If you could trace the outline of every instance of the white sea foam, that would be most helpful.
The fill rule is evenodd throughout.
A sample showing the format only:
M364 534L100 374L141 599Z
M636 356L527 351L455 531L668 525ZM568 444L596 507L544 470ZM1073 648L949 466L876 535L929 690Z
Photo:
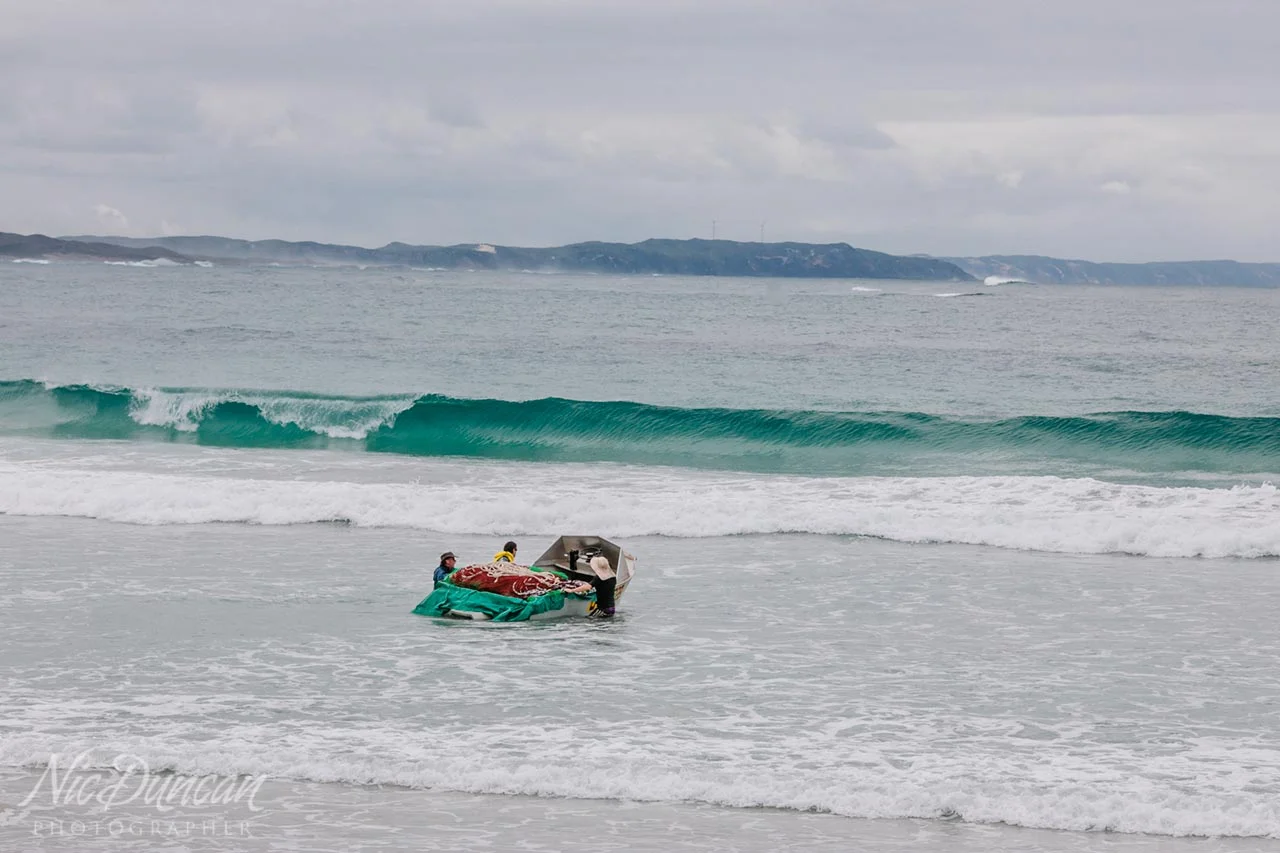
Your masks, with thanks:
M214 266L213 262L207 261L198 260L194 262L195 266L205 268L210 268Z
M133 392L130 407L130 415L134 421L142 425L171 427L184 431L195 431L206 409L218 402L218 398L212 394L172 393L147 389L139 389Z
M50 260L37 258L15 258L10 262L17 264L29 264L46 265L50 263Z
M106 265L136 267L142 268L173 267L181 266L183 265L168 258L156 258L156 259L133 261L104 261Z
M281 425L294 425L306 430L323 434L333 438L363 439L375 430L394 421L395 416L413 406L414 398L409 398L362 403L355 407L360 414L356 415L350 402L318 399L314 400L293 400L277 398L246 401L256 406L266 420ZM342 419L343 424L337 425L332 421Z
M775 808L869 818L947 818L1048 829L1127 832L1169 836L1280 837L1280 802L1250 782L1250 773L1231 773L1197 751L1156 763L1151 776L1111 765L1119 757L1097 751L1041 750L1038 756L985 750L965 755L943 745L917 753L904 769L887 744L841 745L802 732L790 739L791 759L764 748L748 739L740 750L684 732L670 733L638 721L609 740L607 763L600 761L596 738L570 738L563 727L492 726L411 733L374 727L344 728L314 722L302 728L234 726L211 741L195 742L133 736L113 738L109 749L75 737L16 734L0 737L0 765L43 768L55 752L63 766L83 750L96 748L79 766L108 770L121 755L142 760L150 771L192 775L251 776L366 785L387 785L460 792L665 802L694 802L745 808ZM838 766L819 750L834 748L849 761ZM1269 750L1263 766L1275 766L1275 752ZM157 715L160 720L180 709L169 708ZM1195 777L1194 788L1180 780Z
M619 536L703 537L786 532L869 536L914 543L958 543L1066 553L1120 553L1168 557L1280 557L1280 490L1269 484L1229 488L1155 487L1053 477L815 478L723 474L604 465L545 465L509 463L418 465L418 482L351 482L334 479L281 480L113 470L107 471L0 460L0 512L22 515L67 515L143 524L249 523L275 525L341 520L358 526L419 528L454 534L553 534L566 529L608 530Z
M1024 279L1015 277L994 275L989 275L984 280L984 284L991 287L1012 283L1029 283Z
M879 293L883 291L879 288L860 286L851 286L851 291L857 293Z
M361 439L377 428L389 423L401 412L412 406L415 398L411 397L368 400L349 400L280 395L261 395L231 391L171 391L152 389L134 390L129 414L138 424L173 428L188 432L195 431L210 408L227 401L255 406L264 419L278 425L292 425L333 438Z

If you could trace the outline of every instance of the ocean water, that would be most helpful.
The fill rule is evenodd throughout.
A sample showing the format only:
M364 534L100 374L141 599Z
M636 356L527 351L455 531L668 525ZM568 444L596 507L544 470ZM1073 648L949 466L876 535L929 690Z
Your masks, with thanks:
M183 849L1198 850L1280 850L1280 291L576 276L302 268L148 267L50 263L0 267L0 841L25 849ZM614 620L507 625L440 622L412 615L441 550L479 561L515 537L525 557L572 531L609 535L638 557L637 575ZM258 787L234 801L163 806L128 785L191 785L202 778Z

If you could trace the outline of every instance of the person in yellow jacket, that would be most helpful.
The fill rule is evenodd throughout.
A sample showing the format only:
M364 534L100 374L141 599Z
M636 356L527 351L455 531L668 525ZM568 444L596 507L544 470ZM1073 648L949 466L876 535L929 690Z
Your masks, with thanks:
M493 562L509 562L514 563L516 558L517 544L513 541L507 541L503 547L503 550L494 555Z

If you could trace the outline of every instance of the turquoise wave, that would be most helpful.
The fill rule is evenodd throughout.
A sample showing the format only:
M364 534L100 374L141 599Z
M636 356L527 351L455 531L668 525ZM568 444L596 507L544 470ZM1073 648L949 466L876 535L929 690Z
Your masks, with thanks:
M664 407L631 402L602 402L552 398L523 401L454 398L440 395L349 397L305 393L187 388L137 389L74 385L52 386L28 380L0 382L0 433L54 438L174 441L242 448L325 448L432 456L556 462L608 462L818 475L1051 473L1069 475L1114 469L1150 473L1211 472L1231 475L1280 472L1280 418L1227 416L1180 411L1124 411L1061 417L1031 415L1000 419L955 418L915 412L853 412Z

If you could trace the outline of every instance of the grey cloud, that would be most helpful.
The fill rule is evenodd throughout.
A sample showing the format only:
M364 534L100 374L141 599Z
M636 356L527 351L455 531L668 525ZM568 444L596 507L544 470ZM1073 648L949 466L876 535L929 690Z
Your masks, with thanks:
M92 229L98 202L126 211L134 232L156 232L165 220L208 232L366 242L557 242L703 233L716 218L730 236L753 240L763 219L773 238L842 239L887 251L1105 253L1114 259L1234 254L1264 260L1274 252L1266 224L1280 214L1280 151L1266 141L1280 131L1280 63L1272 46L1280 8L1268 0L1169 0L1159 3L902 0L806 0L802 2L491 0L471 4L262 0L193 4L140 0L13 1L1 40L0 231L35 225L62 233ZM1108 182L1125 182L1129 194L1101 190Z
M433 118L450 127L463 128L483 128L485 124L478 106L475 102L460 96L455 96L451 98L437 100L430 106L430 114Z
M805 135L811 138L839 146L861 149L879 149L894 148L896 144L893 139L860 116L847 109L828 116L813 117L799 123L798 129Z
M48 17L45 34L76 46L46 58L50 66L78 70L148 71L172 66L202 80L309 81L346 87L356 80L394 93L461 79L475 96L517 98L551 106L586 97L693 106L714 102L740 109L757 96L812 108L858 92L933 89L1012 93L1043 86L1075 90L1083 84L1126 85L1158 78L1170 83L1221 84L1224 89L1264 90L1256 75L1275 67L1268 28L1279 14L1261 3L1206 4L1193 0L1148 4L1011 2L798 3L790 7L725 3L481 3L470 5L404 3L354 4L225 1L217 4L166 4L122 0L114 5L62 3L66 20ZM1259 26L1240 26L1252 17Z

